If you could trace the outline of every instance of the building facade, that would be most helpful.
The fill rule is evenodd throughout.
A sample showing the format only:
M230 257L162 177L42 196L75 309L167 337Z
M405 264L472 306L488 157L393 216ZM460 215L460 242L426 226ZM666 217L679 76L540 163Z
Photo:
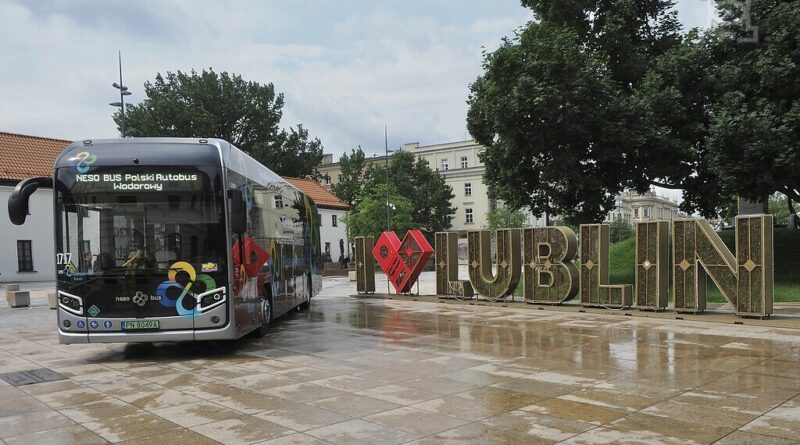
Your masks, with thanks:
M451 230L466 233L467 231L483 229L488 226L487 213L504 203L489 199L487 186L483 182L485 168L478 155L485 148L473 140L463 141L422 146L418 143L406 143L402 149L413 153L417 158L426 160L431 168L438 171L444 178L446 183L452 187L454 196L452 206L457 209L452 221ZM325 155L321 164L318 168L323 178L322 185L328 189L341 180L341 169L338 163L333 162L332 155ZM527 213L527 226L544 226L543 220ZM386 156L377 156L365 159L367 163L386 163Z
M55 281L55 267L53 191L48 188L40 188L31 197L29 203L29 216L24 225L18 226L11 223L6 210L8 199L18 182L31 177L52 176L55 158L71 141L0 132L0 151L3 155L3 164L0 168L0 220L0 250L7 254L0 256L0 282L41 281Z
M616 197L615 208L607 216L605 222L620 221L625 221L632 226L637 222L651 220L661 220L672 221L673 219L687 216L680 212L678 203L672 199L662 196L658 196L654 191L649 191L641 194L631 191L626 191Z
M342 255L349 256L349 241L347 237L347 229L343 219L349 209L348 205L340 200L329 191L313 180L289 177L285 177L292 185L315 201L320 218L320 248L323 255L327 254L331 261L339 262Z

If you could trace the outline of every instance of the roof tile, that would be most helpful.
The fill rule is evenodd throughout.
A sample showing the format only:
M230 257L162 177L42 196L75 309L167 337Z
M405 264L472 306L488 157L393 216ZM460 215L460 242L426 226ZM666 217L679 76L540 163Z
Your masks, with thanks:
M305 194L312 198L318 207L348 210L349 209L349 205L338 198L319 184L313 180L291 177L284 177L284 179L291 183L295 187Z
M12 133L0 132L0 155L4 161L0 165L0 180L22 180L30 177L45 176L52 176L55 159L71 142L67 140L53 139Z

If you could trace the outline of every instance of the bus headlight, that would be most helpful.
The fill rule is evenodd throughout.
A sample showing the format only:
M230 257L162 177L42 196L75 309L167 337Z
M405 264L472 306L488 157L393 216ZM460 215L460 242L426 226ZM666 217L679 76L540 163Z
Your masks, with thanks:
M76 315L83 315L83 300L81 297L61 291L58 291L58 301L59 307L63 309L68 312L72 313Z
M226 290L224 286L219 288L213 289L200 294L196 295L197 303L197 311L202 313L222 304L226 302Z

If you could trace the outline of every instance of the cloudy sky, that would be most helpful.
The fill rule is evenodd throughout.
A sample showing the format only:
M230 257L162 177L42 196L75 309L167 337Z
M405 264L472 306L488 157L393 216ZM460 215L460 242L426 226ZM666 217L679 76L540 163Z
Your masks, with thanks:
M126 1L122 0L0 0L0 61L0 131L68 139L116 137L116 130L110 116L114 110L108 103L119 99L110 83L118 81L117 51L122 50L124 83L130 87L133 103L143 99L143 83L159 72L211 68L262 83L271 82L285 95L283 127L303 124L313 136L321 138L326 152L337 156L359 144L369 153L383 152L383 125L388 127L390 148L409 142L432 144L467 139L465 121L468 86L481 72L481 51L497 48L501 38L532 17L516 0L353 0L309 0L229 1L182 0ZM686 27L707 26L713 18L712 0L679 0L679 15Z

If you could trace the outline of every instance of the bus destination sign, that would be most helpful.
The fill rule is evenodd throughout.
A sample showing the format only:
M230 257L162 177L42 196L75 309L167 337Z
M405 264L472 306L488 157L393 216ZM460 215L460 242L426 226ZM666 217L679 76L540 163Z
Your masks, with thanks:
M197 173L89 173L76 175L76 187L90 187L94 190L119 192L134 191L162 191L166 190L173 191L177 190L186 191L201 189L202 185L201 176Z

